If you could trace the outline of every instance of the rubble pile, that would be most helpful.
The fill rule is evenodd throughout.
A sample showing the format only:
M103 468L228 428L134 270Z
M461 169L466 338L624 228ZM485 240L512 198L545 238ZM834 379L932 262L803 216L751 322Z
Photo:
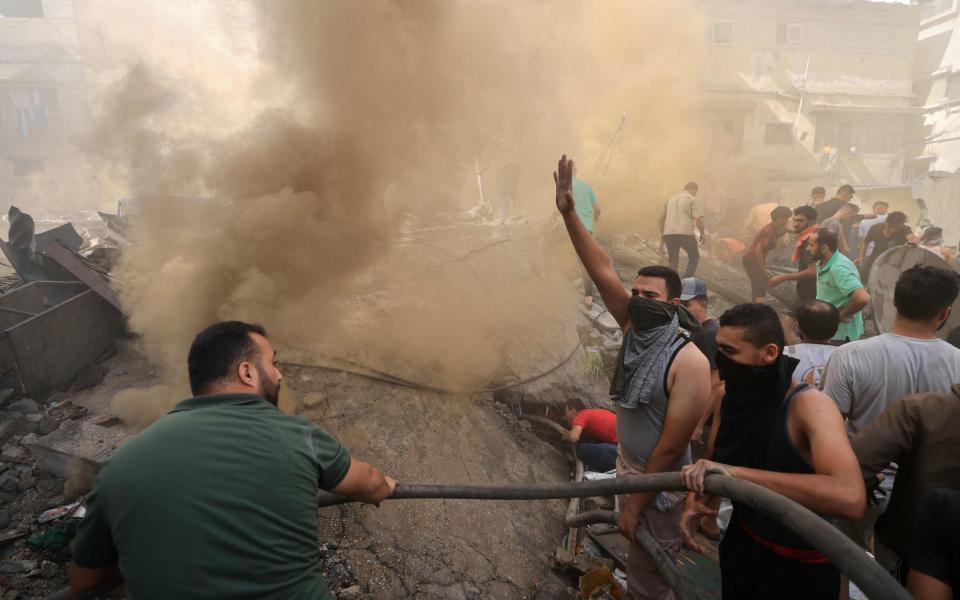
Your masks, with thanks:
M63 427L71 427L86 416L86 410L69 402L42 406L33 400L9 392L0 407L0 508L0 599L41 598L66 586L69 555L68 545L82 513L82 494L85 481L68 481L66 476L51 473L39 464L30 446L54 434Z

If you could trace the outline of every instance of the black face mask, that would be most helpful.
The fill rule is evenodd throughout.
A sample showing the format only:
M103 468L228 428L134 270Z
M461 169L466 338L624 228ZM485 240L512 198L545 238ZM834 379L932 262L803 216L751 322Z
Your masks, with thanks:
M672 320L677 311L677 306L667 303L639 296L633 296L630 301L628 307L629 316L633 327L636 331L645 331L669 324Z
M749 408L763 402L776 402L783 398L790 384L790 378L799 361L781 356L774 364L762 366L746 365L734 361L718 350L716 354L716 362L720 379L725 382L725 393L724 402L735 411Z
M700 325L692 315L685 307L640 296L632 296L628 306L628 311L632 327L637 331L646 331L669 324L677 314L680 326L690 331L700 329Z

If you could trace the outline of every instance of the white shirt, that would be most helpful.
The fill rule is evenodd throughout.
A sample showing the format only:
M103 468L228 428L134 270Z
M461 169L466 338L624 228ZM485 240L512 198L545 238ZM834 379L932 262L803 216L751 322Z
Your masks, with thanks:
M940 339L918 339L890 333L886 333L869 339L848 343L838 348L832 355L827 365L822 382L822 390L836 402L841 412L848 416L847 428L851 436L867 427L895 400L909 394L929 392L949 392L953 384L960 383L960 350Z
M800 361L793 374L793 380L799 383L806 383L819 388L825 368L830 357L838 347L828 344L802 343L784 347L784 355L796 358Z
M665 208L664 235L695 235L694 220L703 217L703 210L696 197L687 192L683 191L671 197L667 202Z

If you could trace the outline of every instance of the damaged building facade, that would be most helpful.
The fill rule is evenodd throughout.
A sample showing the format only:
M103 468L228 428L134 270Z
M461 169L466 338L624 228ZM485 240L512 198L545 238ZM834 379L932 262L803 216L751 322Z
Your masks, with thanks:
M805 199L812 185L901 186L906 156L904 146L911 115L920 114L913 93L914 65L920 21L920 7L901 4L823 0L704 0L700 3L707 39L703 76L705 130L712 146L726 155L724 171L736 173L736 181L753 181L766 197Z
M96 183L89 170L71 147L72 139L86 129L89 122L84 60L81 56L72 0L0 0L0 193L8 203L20 206L41 218L45 217L51 198L56 198L58 211L68 214L89 206L89 200L96 197Z
M921 21L914 87L917 104L923 111L914 121L907 147L911 157L904 175L916 197L923 198L926 208L926 217L943 228L945 239L953 246L960 237L960 212L957 207L960 196L960 79L960 6L956 0L920 0Z

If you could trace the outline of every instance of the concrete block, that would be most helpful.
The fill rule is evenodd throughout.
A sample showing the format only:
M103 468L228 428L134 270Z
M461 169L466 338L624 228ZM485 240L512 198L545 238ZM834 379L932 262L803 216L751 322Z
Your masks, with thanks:
M15 414L8 418L0 421L0 444L6 443L12 439L34 433L37 429L37 424L20 414Z
M39 469L66 480L75 475L95 477L102 465L113 451L129 434L121 428L108 428L81 421L69 421L62 424L60 428L50 434L40 437L33 435L26 437L23 443L32 450Z
M25 414L37 413L39 409L38 404L33 400L29 398L24 398L10 404L8 408L10 411Z

